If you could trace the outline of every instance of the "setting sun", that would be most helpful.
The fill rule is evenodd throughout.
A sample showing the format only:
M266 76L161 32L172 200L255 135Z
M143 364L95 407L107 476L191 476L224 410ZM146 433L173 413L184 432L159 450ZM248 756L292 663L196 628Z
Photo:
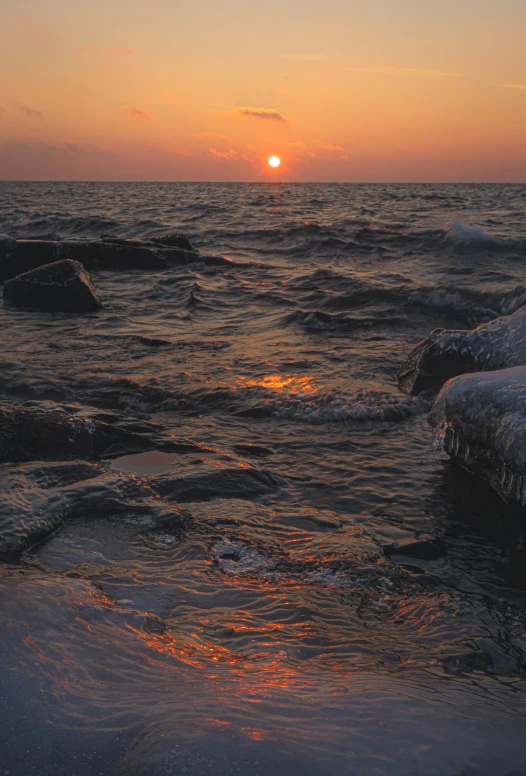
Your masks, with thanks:
M280 166L281 162L280 158L276 156L272 156L268 159L268 163L271 167L276 168Z

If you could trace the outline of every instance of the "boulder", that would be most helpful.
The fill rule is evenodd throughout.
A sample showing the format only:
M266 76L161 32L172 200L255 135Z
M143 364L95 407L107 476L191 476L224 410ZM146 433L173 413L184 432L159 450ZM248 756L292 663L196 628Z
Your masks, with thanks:
M526 365L526 305L510 315L501 317L480 326L471 331L447 331L443 329L434 330L429 337L418 344L410 354L398 372L398 379L400 387L403 391L415 396L429 389L438 391L448 379L467 373L498 370L518 366Z
M21 274L5 283L3 292L4 300L17 306L40 310L75 313L89 313L100 309L102 305L89 275L80 262L69 260L64 260L42 266L37 269Z

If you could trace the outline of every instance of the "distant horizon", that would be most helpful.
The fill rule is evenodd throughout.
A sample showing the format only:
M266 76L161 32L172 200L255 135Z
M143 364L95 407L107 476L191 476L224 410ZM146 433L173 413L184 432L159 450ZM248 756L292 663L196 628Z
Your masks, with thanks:
M147 180L73 179L0 179L0 183L43 183L50 184L54 183L125 184L159 184L174 185L178 184L191 185L263 185L267 186L284 185L365 185L432 186L522 186L526 185L526 179L522 181L494 181L488 180L478 181L474 180L458 181L400 181L394 180L390 181L356 180L349 181L335 180L207 180Z

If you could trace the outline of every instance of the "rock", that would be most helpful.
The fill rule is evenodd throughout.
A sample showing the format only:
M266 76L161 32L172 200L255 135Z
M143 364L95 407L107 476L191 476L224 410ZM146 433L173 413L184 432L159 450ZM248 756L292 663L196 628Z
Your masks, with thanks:
M480 650L475 650L469 652L450 655L442 659L440 662L445 670L451 673L471 673L474 671L491 671L493 668L493 660L491 654Z
M40 310L76 313L87 313L101 309L102 305L89 275L80 262L69 260L65 260L46 265L20 275L6 282L3 291L4 300L17 306Z
M13 238L11 236L0 234L0 263L4 257L9 258L13 256L16 250L17 245L17 241Z
M401 390L414 396L430 389L438 391L447 380L462 374L483 371L493 371L518 366L526 365L526 305L510 315L501 317L480 326L471 331L449 331L438 329L432 332L429 337L416 346L398 372L398 379Z
M59 409L45 409L17 405L6 407L0 407L0 463L39 460L64 460L93 458L163 448L168 452L179 452L182 447L172 440L164 440L156 436L134 432L109 423L71 415Z
M428 560L434 560L443 557L445 553L445 547L444 542L440 539L432 539L430 540L424 540L408 541L394 544L384 547L384 553L390 557L397 556Z
M104 241L72 240L53 241L43 240L16 240L14 248L11 242L3 249L0 241L0 283L20 274L50 263L65 259L80 261L87 270L128 270L132 269L151 270L165 270L169 265L166 259L158 254L154 249L127 241L110 242Z
M526 505L526 365L492 372L481 372L459 376L449 381L438 395L429 417L429 422L435 431L439 443L454 462L486 479L507 502Z
M187 251L198 253L197 249L193 246L188 238L184 235L174 233L160 236L154 236L150 239L153 243L168 247L177 248Z

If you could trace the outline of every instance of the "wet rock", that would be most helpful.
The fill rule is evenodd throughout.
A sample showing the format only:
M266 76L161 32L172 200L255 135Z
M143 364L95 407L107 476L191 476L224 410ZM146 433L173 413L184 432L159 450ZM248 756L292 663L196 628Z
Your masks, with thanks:
M15 239L8 235L0 234L0 262L2 262L5 257L6 260L12 257L16 251L17 243Z
M102 308L102 304L89 275L80 262L69 260L65 260L46 265L20 275L6 282L3 291L4 300L16 306L47 311L78 313L94 312Z
M492 371L517 366L526 365L526 305L511 315L502 317L480 326L471 331L448 331L441 329L434 330L429 337L417 345L410 354L398 372L398 379L401 390L414 396L428 390L438 391L447 380L462 374L484 371Z
M173 233L174 234L170 234L159 236L154 236L150 238L153 243L168 247L177 248L187 251L198 253L197 249L193 246L187 236Z
M168 267L167 260L151 248L140 245L131 244L127 241L116 243L102 241L74 240L53 241L45 240L17 240L13 250L11 242L3 251L0 243L0 282L13 278L20 274L37 268L43 265L66 259L70 259L81 262L87 270L129 270L133 269L150 270L162 270Z
M430 540L423 540L409 541L388 545L384 547L385 554L389 557L394 557L398 556L426 560L435 560L444 556L446 551L445 546L443 541L439 539L434 539Z
M440 660L440 662L444 669L450 673L471 673L475 671L491 671L493 668L493 660L491 655L487 652L479 650L475 650L469 652L450 655Z
M46 410L23 406L0 407L0 463L35 460L70 460L76 458L94 458L107 455L146 450L162 446L159 439L131 431L100 421L70 415L57 409ZM166 440L163 446L177 452L180 448L177 443Z

